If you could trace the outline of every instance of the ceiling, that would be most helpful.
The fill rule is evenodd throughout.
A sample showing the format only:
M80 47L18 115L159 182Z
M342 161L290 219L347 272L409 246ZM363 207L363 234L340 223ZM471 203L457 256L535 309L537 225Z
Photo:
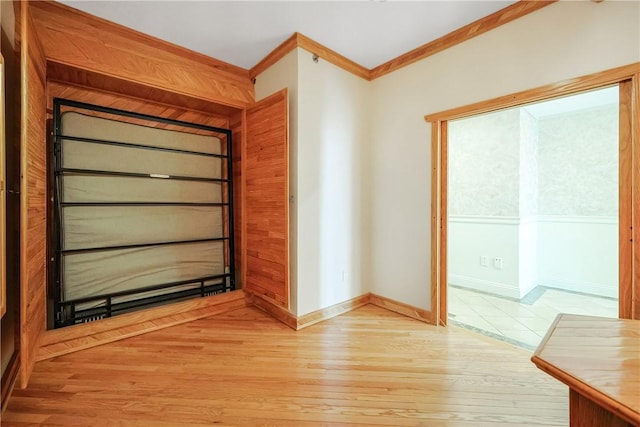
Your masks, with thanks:
M552 100L531 104L524 107L531 115L537 119L560 114L565 114L608 105L617 105L619 97L619 87L616 85L608 88L594 90L564 97L552 99Z
M62 3L164 40L244 68L251 68L295 32L299 32L367 68L373 68L402 54L510 5L516 1L495 0L447 1L189 1L98 1L66 0Z

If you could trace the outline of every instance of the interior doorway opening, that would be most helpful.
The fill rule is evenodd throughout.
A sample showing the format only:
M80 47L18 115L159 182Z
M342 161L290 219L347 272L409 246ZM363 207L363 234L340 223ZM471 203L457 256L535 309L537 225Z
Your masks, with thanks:
M637 64L624 66L547 85L427 115L425 119L431 126L431 156L433 164L431 178L431 249L430 312L432 321L439 325L448 325L448 242L449 228L448 213L449 125L451 121L549 100L616 86L618 90L618 213L617 264L618 278L618 317L625 319L640 319L640 282L636 272L640 270L640 258L637 251L638 234L640 230L640 192L637 187L640 182L640 150L635 149L640 139L640 127L636 121L640 110L640 75ZM494 262L504 267L504 258L498 256L498 261L488 258L487 263ZM477 258L478 263L485 260Z
M453 121L449 122L448 145L449 166L448 171L448 321L530 348L535 347L559 312L610 317L617 317L618 273L618 120L619 112L618 85L612 87Z
M618 317L618 251L619 89L617 85L607 88L450 121L448 125L448 195L447 202L448 318L450 323L477 331L531 349L537 346L558 313L567 313L611 317Z

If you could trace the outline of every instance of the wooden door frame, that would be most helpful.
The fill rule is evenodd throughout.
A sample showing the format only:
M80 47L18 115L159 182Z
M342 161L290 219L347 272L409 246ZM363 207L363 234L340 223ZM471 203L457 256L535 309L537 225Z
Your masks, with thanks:
M640 214L640 62L588 75L436 113L425 116L425 120L431 124L431 277L430 293L431 299L431 322L438 325L447 325L447 195L448 153L447 142L448 121L518 106L525 104L574 94L616 84L620 86L619 182L619 318L640 319Z

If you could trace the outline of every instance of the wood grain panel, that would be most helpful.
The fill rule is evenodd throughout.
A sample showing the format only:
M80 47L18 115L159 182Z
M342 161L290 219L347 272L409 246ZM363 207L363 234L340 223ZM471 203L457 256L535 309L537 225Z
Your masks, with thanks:
M124 95L56 81L47 81L47 111L50 119L53 112L53 98L57 97L65 99L93 104L105 107L146 114L171 119L178 120L210 126L225 128L229 128L229 121L228 117L217 115L210 113L154 102ZM168 124L144 122L144 126L155 126L168 129ZM121 116L118 120L135 122ZM91 114L83 109L82 114ZM194 129L189 131L198 133L198 130ZM204 131L200 133L210 134L210 132Z
M255 293L265 295L284 307L289 308L289 236L288 181L289 177L288 156L288 94L286 89L259 101L246 111L246 146L244 164L245 227L243 231L245 238L244 254L246 266L245 289Z
M579 398L575 408L578 412L571 412L571 426L583 426L640 425L640 320L616 319L564 314L559 314L535 352L531 359L537 367L568 386L573 391L600 407L598 412L590 404L587 408ZM613 414L611 418L606 417L607 412ZM626 421L623 425L618 418ZM605 422L608 418L612 423Z
M235 291L208 297L195 299L126 314L96 322L81 324L54 330L46 331L43 337L37 359L42 360L116 341L183 323L218 314L244 307L248 304L243 291Z
M319 426L412 426L463 427L566 426L568 422L566 387L538 370L529 360L530 353L455 327L437 328L369 305L296 332L252 306L37 363L29 389L15 391L2 418L3 427L30 425L171 427L176 426L202 427L211 425L304 427Z
M25 388L34 366L40 338L46 327L46 195L46 106L45 79L46 67L44 53L37 38L30 14L32 4L28 2L21 2L21 35L20 39L22 84L21 93L21 171L22 175L21 188L21 272L20 351L21 355L20 386Z
M5 93L4 82L5 78L4 63L4 58L0 52L0 234L0 305L0 318L2 318L6 312L6 230L6 203L7 199L6 194L6 172L5 168L6 160L5 149L6 145L5 140Z
M438 180L440 206L438 211L439 217L439 226L440 234L438 239L439 249L439 289L438 293L439 297L439 305L436 319L438 325L446 326L448 318L448 305L447 301L448 279L448 251L447 247L448 243L448 187L447 183L448 171L448 121L443 121L439 123L440 129L439 133L440 137L439 161L442 173L442 178Z
M600 407L574 390L570 390L570 403L569 401L570 423L570 427L634 427L634 425L616 416L610 412L604 410Z
M519 1L490 15L475 21L448 34L435 40L410 51L392 60L371 69L369 79L372 80L380 77L461 43L528 14L534 12L555 2L556 0L550 1Z
M632 139L632 102L633 84L631 80L627 80L620 83L619 88L619 175L618 179L619 185L618 203L619 207L619 260L618 270L619 280L619 318L633 318L633 234L632 225L633 208L632 191L633 187L632 176L632 152L633 148Z
M253 86L249 78L248 71L187 50L54 2L47 1L33 3L33 17L48 60L109 76L116 76L121 79L180 94L198 97L226 105L240 107L254 100Z
M236 280L236 289L242 288L244 281L242 263L244 249L242 245L243 237L242 233L243 223L244 201L242 190L242 183L243 175L242 171L243 165L243 154L244 138L245 134L244 129L244 110L231 116L229 120L229 128L232 132L233 183L234 213L234 236Z
M149 101L160 104L213 114L219 116L228 116L236 113L240 108L220 104L199 96L181 94L131 81L59 63L49 60L47 64L47 80L60 82L100 90L106 92Z
M632 131L632 169L633 173L632 180L632 221L633 233L632 237L634 243L632 247L633 252L632 261L632 318L640 320L640 71L632 77L633 85L633 92L631 109Z
M442 304L446 305L448 303L440 298L440 290L442 286L440 281L441 275L440 267L441 235L440 230L441 222L440 205L441 201L440 190L441 169L440 160L440 131L441 121L431 122L431 190L430 247L431 252L430 261L430 298L431 318L428 323L437 324L439 317L439 311Z

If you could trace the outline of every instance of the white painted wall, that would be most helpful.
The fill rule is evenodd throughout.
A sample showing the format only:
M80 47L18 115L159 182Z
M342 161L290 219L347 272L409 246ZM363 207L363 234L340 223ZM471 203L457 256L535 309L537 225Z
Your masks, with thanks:
M640 2L586 2L558 2L508 24L368 83L323 61L311 63L308 52L298 49L259 76L256 85L257 100L287 85L290 93L292 155L291 190L297 201L292 206L292 309L298 316L369 291L426 309L430 308L430 126L423 121L423 115L640 61Z
M538 223L538 284L551 287L615 298L618 296L618 217L538 216Z
M430 126L423 121L424 115L624 65L640 61L640 2L558 2L503 26L380 78L372 82L371 138L372 184L371 217L371 291L407 303L428 309L430 305L429 289L430 231Z
M617 243L618 181L618 104L607 104L594 107L585 105L570 112L558 112L535 119L525 108L516 108L452 121L449 125L449 178L448 195L451 231L448 237L450 283L513 298L521 298L539 285L610 297L617 297L618 270ZM505 268L519 267L515 283L506 283L503 272L478 267L481 255L490 258L505 257ZM516 221L504 220L507 213L515 215ZM512 232L516 222L519 228L518 234ZM481 237L492 242L476 242Z
M369 185L363 177L368 175L369 104L370 90L368 82L321 59L316 64L312 59L312 53L297 48L256 78L256 100L288 86L290 98L290 191L295 201L290 205L291 227L291 311L298 316L345 301L369 292L364 273L368 270L367 217L368 191Z
M369 184L363 177L367 175L369 132L369 87L368 82L321 59L316 64L312 59L312 54L300 48L298 63L299 80L298 167L298 316L362 295L368 291L363 272L367 270L367 218L365 206Z
M518 217L461 216L449 216L449 219L448 276L450 284L513 298L520 298L519 281L519 244L520 222ZM496 257L502 259L502 268L496 268L493 261ZM488 257L488 265L482 266L480 262L480 255Z

